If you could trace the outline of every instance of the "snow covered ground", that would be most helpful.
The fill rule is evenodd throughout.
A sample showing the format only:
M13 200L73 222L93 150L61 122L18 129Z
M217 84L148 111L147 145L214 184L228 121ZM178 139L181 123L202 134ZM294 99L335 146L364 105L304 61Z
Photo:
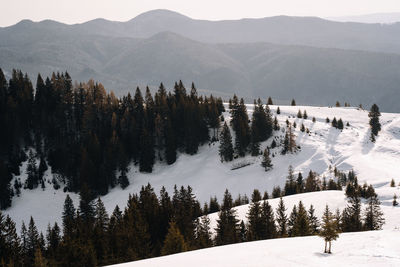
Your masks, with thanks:
M332 243L332 254L323 254L324 244L323 239L317 236L288 238L277 239L244 243L211 248L188 252L129 263L114 265L116 267L157 267L161 266L170 267L185 267L189 266L194 267L248 267L271 266L360 266L370 266L379 267L400 266L400 230L385 230L381 231L376 231L341 234L338 240Z
M110 214L117 204L121 207L125 206L129 194L139 192L141 186L150 182L157 192L164 185L170 193L175 185L192 185L195 194L201 202L209 201L210 196L216 195L220 201L226 187L231 192L234 198L240 193L250 195L255 187L262 192L267 189L270 194L273 187L277 185L283 186L287 175L287 169L289 165L293 166L296 173L300 171L306 176L310 169L329 178L333 175L329 168L335 166L342 171L355 170L361 184L365 181L374 185L382 201L387 222L393 221L389 217L400 221L399 208L394 208L396 212L389 212L391 201L395 192L400 196L400 187L390 188L389 183L393 177L398 185L400 181L400 114L382 113L381 121L382 129L375 144L369 141L368 112L354 108L341 108L290 106L280 106L281 114L277 116L280 123L283 127L287 118L292 122L296 120L297 126L295 132L297 144L301 146L301 150L296 154L283 156L279 154L280 148L271 151L277 155L271 159L275 168L266 173L260 165L261 157L256 158L249 156L241 158L229 163L221 163L218 154L218 143L204 145L199 149L199 153L193 156L183 154L179 155L177 162L170 166L160 163L156 164L153 173L149 174L139 173L136 167L132 166L129 174L130 184L124 191L117 187L112 190L102 198ZM39 229L44 231L49 222L61 221L62 206L66 195L62 190L55 190L49 184L44 191L40 188L31 191L23 189L20 197L14 197L12 207L5 211L15 220L19 228L23 219L26 223L32 214ZM308 200L308 194L300 195L307 206L313 203L326 201L333 208L343 208L345 204L343 192L322 192L317 198ZM328 117L332 120L334 116L338 119L342 118L345 124L349 122L350 126L341 131L332 127L324 121ZM308 113L308 120L295 118L299 109ZM235 170L231 170L232 166L242 162L250 162L249 166ZM310 130L310 134L300 132L300 126L303 122ZM271 139L261 144L262 150L271 143ZM70 193L73 200L78 204L78 196ZM291 209L290 196L287 200L287 209ZM278 106L271 106L274 115ZM224 113L225 120L229 120L229 113ZM23 173L20 178L23 182L27 175ZM248 105L248 109L251 117L252 105ZM312 117L316 117L316 123L311 122ZM283 132L277 132L276 136L282 136ZM271 204L275 205L275 200L271 200ZM49 170L46 174L51 177ZM24 165L21 170L26 170Z

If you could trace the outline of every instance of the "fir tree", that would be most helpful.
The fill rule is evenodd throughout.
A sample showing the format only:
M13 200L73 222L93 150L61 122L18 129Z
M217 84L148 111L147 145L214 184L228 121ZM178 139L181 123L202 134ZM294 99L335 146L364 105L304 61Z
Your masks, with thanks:
M278 115L281 114L280 107L278 105L277 110L278 111L276 111Z
M381 125L379 121L379 117L381 116L379 109L379 107L375 104L373 104L370 111L368 115L370 119L369 123L371 130L371 141L373 142L375 141L375 137L378 136L378 133L381 129Z
M225 122L220 135L220 142L219 153L221 160L221 162L226 161L232 161L233 159L233 150L232 139L229 128Z
M178 253L183 252L188 250L187 244L186 244L183 236L174 222L172 221L170 224L167 235L166 236L162 250L162 255L166 255Z
M295 204L292 209L291 213L288 219L288 235L291 237L297 236L297 230L296 223L298 214L297 210L297 206Z
M306 110L304 110L303 115L303 119L307 119L308 117Z
M325 246L324 253L331 253L331 241L335 240L339 237L337 229L337 220L336 222L333 215L330 211L328 205L326 205L325 211L323 215L322 220L321 230L319 234L325 241ZM329 249L327 249L327 245L329 242Z
M308 218L310 225L311 231L309 232L313 235L318 234L319 230L319 221L317 217L315 215L315 210L313 206L314 205L310 205L310 207L308 211Z
M393 178L390 183L390 187L395 187L395 182Z
M267 104L268 105L273 105L273 102L271 97L268 97Z
M226 189L224 196L223 204L219 213L219 218L217 219L216 238L216 245L223 245L230 244L238 242L239 238L239 232L240 230L239 225L239 221L236 217L236 212L232 208L233 204L231 194Z
M337 127L340 131L341 130L345 127L344 126L342 119L340 118L337 123Z
M397 197L396 193L395 195L394 193L392 205L394 206L398 206Z
M364 215L364 229L369 230L380 230L385 221L383 217L383 213L380 208L380 202L377 196L375 195L371 196L368 200L367 206Z
M71 238L72 234L75 229L74 223L75 217L75 208L72 200L69 195L67 195L64 204L62 215L63 229L64 233L63 231L64 238Z
M302 118L303 115L302 114L300 109L299 109L297 114L297 118Z
M267 147L264 151L263 155L263 159L261 164L265 171L267 171L271 169L272 169L273 165L271 161L269 149Z
M286 237L288 234L287 226L288 222L288 219L286 213L286 208L283 201L282 197L281 197L277 208L276 211L276 220L278 227L277 232L278 230L278 236L281 237Z
M292 99L291 104L291 106L296 106L296 102L295 99Z
M311 233L310 224L308 217L307 212L301 200L298 205L298 210L294 226L295 230L296 236L305 236L310 234Z
M360 199L359 192L357 192L353 194L348 198L348 204L346 208L344 209L342 217L343 225L343 231L346 232L351 232L360 231L362 230L361 213L361 201Z

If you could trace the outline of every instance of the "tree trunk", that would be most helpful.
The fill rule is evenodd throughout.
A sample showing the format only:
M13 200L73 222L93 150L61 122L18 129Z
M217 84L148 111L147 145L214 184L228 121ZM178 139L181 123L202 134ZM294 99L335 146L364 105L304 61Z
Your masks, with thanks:
M331 241L329 241L329 252L327 253L331 254Z
M327 241L325 241L325 246L324 253L327 253Z

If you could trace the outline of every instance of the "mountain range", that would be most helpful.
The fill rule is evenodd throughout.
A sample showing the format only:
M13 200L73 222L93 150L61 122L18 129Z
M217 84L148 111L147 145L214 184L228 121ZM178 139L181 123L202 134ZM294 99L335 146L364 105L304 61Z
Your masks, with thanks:
M117 22L98 19L81 24L68 25L52 21L33 22L26 20L10 27L0 28L0 66L9 77L12 68L18 68L34 77L40 72L44 77L55 71L68 71L74 80L83 81L93 78L120 95L139 86L149 86L154 90L162 81L169 87L173 86L173 82L180 79L189 86L192 80L200 90L210 92L220 96L230 96L235 93L248 99L271 96L279 102L287 102L294 97L299 103L313 105L333 105L337 100L355 105L376 103L385 111L399 111L400 90L400 22L391 25L334 22L315 17L292 17L282 16L265 18L218 21L196 20L168 10L155 10L140 15L127 22Z

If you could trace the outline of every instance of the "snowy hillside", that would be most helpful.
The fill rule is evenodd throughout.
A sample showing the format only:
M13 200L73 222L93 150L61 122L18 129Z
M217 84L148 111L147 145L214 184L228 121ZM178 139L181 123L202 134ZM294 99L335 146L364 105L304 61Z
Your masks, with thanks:
M379 231L352 233L341 234L339 239L332 244L333 254L323 254L323 240L317 236L305 237L286 238L252 242L223 246L183 253L162 257L122 264L114 265L116 267L148 267L165 266L184 267L188 266L195 267L201 267L205 266L212 267L236 267L283 266L305 266L305 262L308 266L371 266L378 267L400 266L400 231L387 231Z
M290 164L294 167L295 173L300 172L307 173L310 169L328 178L333 176L328 166L335 167L342 171L355 170L361 184L365 181L374 185L383 203L385 214L396 191L400 196L400 188L389 188L389 182L394 179L397 185L400 181L400 114L382 113L380 120L382 124L382 129L375 144L369 141L370 132L368 122L368 112L354 108L341 108L290 106L280 106L281 114L277 116L282 128L287 118L292 122L296 120L297 126L295 132L297 144L301 146L301 150L297 154L281 155L279 147L270 151L276 156L272 158L273 169L266 173L260 165L261 157L257 158L249 156L237 159L229 163L221 163L218 154L218 143L207 144L200 148L199 153L193 156L183 154L179 155L177 162L169 166L159 163L155 165L153 173L149 174L139 173L136 167L131 166L129 175L130 185L124 190L118 187L102 198L110 214L117 203L121 207L125 206L129 194L138 192L141 186L149 182L158 193L163 184L171 193L174 185L189 185L193 187L195 195L202 202L208 201L210 197L215 195L222 201L222 194L227 187L235 198L239 193L250 195L255 187L262 192L266 190L270 193L273 187L277 185L283 186L287 175L287 169ZM37 225L40 230L45 230L49 222L60 221L62 208L66 194L61 189L55 190L49 184L44 191L40 188L31 191L22 189L21 197L14 197L12 207L4 212L10 214L19 228L22 220L27 221L32 214ZM323 199L333 208L344 206L344 192L321 192L312 204ZM328 117L332 120L334 116L338 119L342 118L345 124L350 123L341 131L332 127L324 121ZM299 109L308 113L308 120L295 118ZM310 130L310 134L300 132L301 122ZM235 170L231 170L234 166L245 163L251 165ZM262 150L272 142L272 138L261 144ZM23 182L26 177L24 164L20 178ZM303 194L302 198L307 206L312 202L307 202L307 194ZM76 194L70 194L76 205L78 198ZM276 138L282 138L283 132L275 132ZM276 114L277 106L271 106L272 113ZM224 117L229 121L229 113L225 112ZM287 208L291 205L290 198L284 198L288 201ZM252 105L248 105L248 110L251 114ZM316 117L316 123L312 122L312 117ZM51 177L50 170L46 176ZM384 214L388 217L393 215Z

